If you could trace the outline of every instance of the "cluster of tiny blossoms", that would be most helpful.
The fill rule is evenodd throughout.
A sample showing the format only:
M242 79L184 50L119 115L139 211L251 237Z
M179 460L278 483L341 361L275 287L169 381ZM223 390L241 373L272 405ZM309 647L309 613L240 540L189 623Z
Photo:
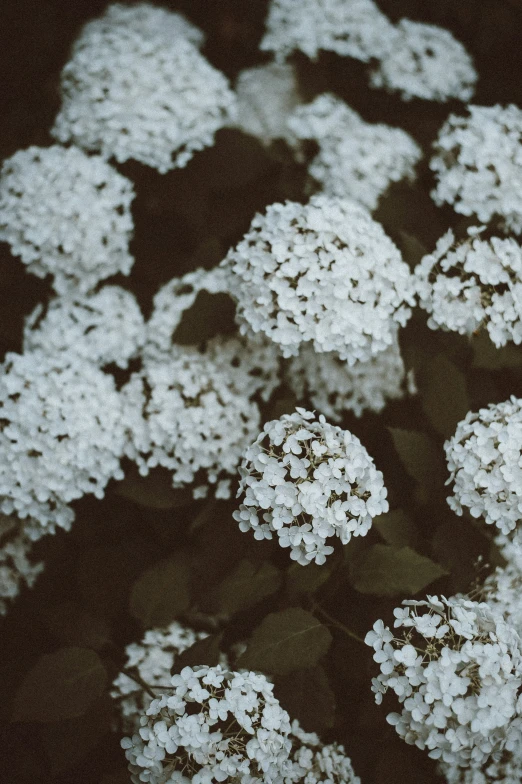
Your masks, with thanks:
M455 434L444 446L454 494L448 498L448 505L460 516L465 506L474 518L482 517L486 523L497 526L504 535L517 528L522 512L522 469L520 465L520 456L522 449L522 401L512 396L510 400L481 409L476 413L470 411L458 425Z
M372 683L378 704L389 689L394 693L402 707L401 713L390 713L387 719L405 741L429 752L429 756L457 766L480 765L505 749L510 751L521 741L522 705L518 695L522 686L522 643L518 634L488 603L472 601L463 597L440 598L430 595L426 601L404 601L402 607L395 610L395 633L378 620L364 641L374 649L374 659L380 666L381 673Z
M475 230L470 231L471 237L462 243L456 243L453 232L449 230L438 242L434 252L424 257L415 271L417 290L421 305L430 315L428 325L433 329L439 328L469 335L484 327L495 345L500 347L511 341L518 345L522 342L522 247L513 239L493 237L488 240L480 239Z
M472 765L468 768L462 768L456 765L441 763L439 767L440 773L444 775L448 784L519 784L522 779L522 756L519 749L512 751L504 751L498 760L489 761L485 766Z
M240 508L233 514L242 531L253 530L256 539L271 538L275 532L282 547L290 547L292 559L303 565L313 562L321 565L334 549L326 541L337 536L344 545L354 536L366 535L374 517L388 510L382 473L376 469L366 450L354 435L326 422L322 414L318 419L310 412L298 407L296 412L267 423L252 445L246 451L240 468L241 480L238 495L244 495Z
M292 758L293 764L292 774L285 780L285 784L292 782L299 782L299 784L360 784L360 779L355 775L351 761L342 745L335 743L324 745L315 733L307 733L302 730L297 721L293 721L291 735L293 746Z
M52 274L54 288L60 294L86 292L95 287L99 281L117 273L129 274L134 261L128 249L133 227L130 205L135 195L132 183L98 156L89 156L76 147L53 146L48 148L33 147L17 152L3 163L0 175L0 240L8 242L14 255L19 256L30 272L40 277Z
M297 107L287 122L288 128L296 139L315 140L319 146L319 152L309 165L309 172L322 186L322 191L331 196L354 199L371 210L375 209L379 198L384 194L390 184L404 178L413 179L415 166L421 157L421 149L405 131L383 124L370 124L363 121L359 114L334 95L326 93L318 96L312 103Z
M235 98L224 75L212 67L198 50L203 34L179 15L146 3L133 6L110 5L103 16L86 24L73 47L72 56L61 73L62 105L51 133L61 142L72 142L88 150L98 151L105 157L114 157L119 163L133 158L164 173L175 167L184 167L196 152L213 143L215 132L228 123L233 115Z
M16 516L10 516L0 515L0 615L4 615L7 611L8 602L12 601L19 593L22 586L32 587L38 576L44 570L44 564L40 562L36 563L29 558L30 552L33 542L24 530L24 526Z
M398 324L403 326L411 314L410 306L414 302L413 279L396 246L364 207L353 202L317 194L306 205L290 202L269 205L265 215L257 215L241 242L227 254L223 266L232 272L231 293L237 300L237 313L242 331L263 332L280 347L284 356L297 355L302 343L311 342L317 352L334 351L351 364L368 359L393 344Z
M476 216L480 222L487 223L494 219L500 228L518 233L522 230L522 110L516 106L484 106L468 105L466 117L451 114L440 130L435 146L435 155L429 164L435 175L438 183L432 194L435 204L449 203L458 213L468 216Z
M219 666L214 667L203 666L195 668L186 667L171 679L172 689L151 702L136 734L122 740L134 784L164 784L168 782L179 784L207 784L212 781L242 784L283 784L285 774L291 770L290 754L291 748L289 718L273 695L273 687L263 675L252 672L232 672Z

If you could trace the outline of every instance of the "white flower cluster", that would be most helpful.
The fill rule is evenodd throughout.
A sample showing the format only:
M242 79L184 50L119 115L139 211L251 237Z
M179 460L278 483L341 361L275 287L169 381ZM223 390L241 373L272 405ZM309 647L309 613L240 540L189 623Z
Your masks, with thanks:
M147 631L140 643L131 643L125 648L126 660L124 665L126 670L137 674L141 682L153 692L161 692L170 690L171 670L177 657L196 642L208 636L205 632L197 632L174 621L166 629L152 629ZM153 698L141 684L122 671L113 682L111 695L117 702L125 732L130 732L139 730L140 717L147 710Z
M473 95L477 76L472 59L462 44L446 29L433 25L402 19L397 25L393 44L381 59L376 69L372 71L370 80L371 86L400 92L403 99L408 100L415 97L438 101L446 101L451 98L457 98L467 102Z
M266 25L266 33L260 44L260 49L274 52L277 59L284 60L296 50L300 50L311 59L317 59L320 50L332 51L342 56L347 56L366 62L373 58L380 57L387 51L393 40L394 34L394 26L372 0L300 0L271 0Z
M453 495L447 499L452 510L461 515L465 506L474 518L482 517L486 523L497 526L503 534L507 534L515 529L520 520L522 509L522 468L519 463L522 450L522 401L512 396L510 400L481 409L476 413L470 411L458 425L455 434L444 446L450 475L449 482L453 482Z
M126 753L133 784L163 784L170 782L180 784L208 784L213 781L243 784L283 784L285 773L291 770L290 754L291 748L289 718L273 695L273 686L263 675L252 672L232 672L219 666L214 667L203 666L196 668L187 667L171 679L172 691L151 702L136 734L121 741Z
M297 408L296 412L268 422L253 444L246 451L240 468L241 480L238 495L244 494L243 501L234 516L242 531L253 530L256 539L271 539L276 532L280 546L291 548L290 557L302 565L312 562L322 564L334 548L326 544L329 539L337 536L344 545L354 536L364 536L370 528L374 517L389 510L382 473L375 468L373 461L357 437L352 434L326 422L322 414L317 420L313 413Z
M414 302L413 279L396 246L364 207L353 202L317 194L305 205L291 202L271 204L264 215L257 214L242 241L227 254L222 266L232 271L231 293L237 300L237 315L242 331L263 332L280 347L284 357L295 356L303 343L312 342L317 352L334 351L351 364L368 359L393 344L398 324L404 325L411 314L409 306Z
M0 240L8 242L14 254L20 257L30 272L40 277L54 276L53 286L60 295L71 291L88 292L101 280L117 273L128 274L134 262L128 248L133 229L130 205L135 195L131 182L98 156L89 156L76 147L52 146L48 148L31 147L17 152L3 164L0 176Z
M499 612L503 614L507 621L522 635L522 604L520 598L522 586L522 573L516 564L508 563L504 568L498 567L486 580L482 589L483 598Z
M276 139L285 139L289 137L289 131L287 125L288 119L297 105L301 103L301 98L294 68L289 64L285 63L273 62L243 70L238 76L235 89L237 97L237 117L234 125L244 132L256 137L266 145Z
M522 529L518 528L506 534L498 533L494 540L502 556L508 564L513 566L522 574Z
M0 615L5 615L8 603L17 597L23 584L32 587L38 576L44 569L44 563L35 563L29 559L29 553L32 546L32 541L23 530L23 526L16 517L8 517L3 514L0 518Z
M142 2L136 6L111 5L102 17L86 24L74 45L71 58L64 68L61 81L63 102L51 133L61 142L73 142L86 149L98 151L105 157L115 157L118 162L135 159L164 173L173 168L185 166L196 151L212 144L215 132L228 123L233 114L235 98L225 77L208 63L197 48L202 35L178 15Z
M390 347L366 362L358 362L351 366L345 361L340 360L337 355L330 353L317 353L311 347L305 346L298 355L290 360L286 377L287 383L301 401L308 396L314 407L331 420L338 423L346 411L352 411L358 418L366 410L380 412L385 406L387 401L404 397L406 382L405 369L398 342L396 339Z
M325 93L319 96L311 103L297 108L288 120L288 127L296 139L313 139L319 144L319 152L309 165L309 172L322 186L323 192L331 196L354 199L373 211L377 205L378 199L384 194L390 184L405 178L413 179L415 166L423 155L421 149L405 131L383 124L370 124L363 121L359 114L334 95Z
M285 784L290 784L290 781L302 784L360 784L360 779L355 775L350 758L346 754L344 747L336 743L324 745L315 733L305 733L300 727L297 721L293 721L291 735L295 748L292 755L292 759L294 766L291 776L286 779Z
M468 768L461 768L455 765L440 763L440 773L445 776L448 784L519 784L522 779L522 756L519 749L512 752L504 752L498 760L493 760L482 766L472 766Z
M162 466L170 470L174 487L180 487L196 482L194 497L204 497L210 485L216 485L216 497L229 498L231 476L235 475L243 451L258 432L260 419L259 407L248 397L262 385L262 380L249 372L255 369L255 357L248 357L246 347L243 354L237 351L237 343L231 351L217 338L207 351L192 347L173 346L169 353L145 359L142 371L133 375L122 391L128 433L127 456L136 461L142 474L146 475L151 467ZM236 354L242 358L237 368L229 363L230 356Z
M467 117L451 115L441 129L435 145L435 154L429 166L435 173L437 185L431 196L438 206L448 202L458 213L468 216L477 216L480 222L487 223L494 218L499 220L500 228L517 233L522 232L522 110L514 105L477 106L469 105Z
M481 765L505 749L510 752L521 741L522 703L518 694L522 686L522 643L516 631L486 603L475 602L462 597L443 598L429 595L426 601L404 601L402 607L395 610L395 633L378 620L364 641L374 649L374 659L380 666L381 674L372 682L377 704L389 689L394 693L402 707L401 713L390 713L387 719L405 741L429 752L429 756L454 765Z
M24 355L7 354L0 373L0 509L5 514L15 513L22 519L28 518L25 528L30 538L36 539L59 526L69 529L75 514L68 504L90 492L100 499L110 478L123 478L120 464L125 442L121 403L112 378L91 364L69 353L61 357L42 352L32 352Z
M469 231L471 235L466 241L457 244L453 233L450 229L437 243L434 252L424 257L415 271L416 285L421 307L431 314L427 325L433 329L442 329L470 335L482 327L486 328L493 343L499 348L511 341L518 345L522 342L522 248L514 239L493 237L486 241L476 235L476 230Z
M78 356L101 367L114 362L118 367L126 368L130 360L138 354L145 342L145 326L142 313L133 294L118 286L104 286L97 293L76 297L63 297L52 300L46 310L40 303L25 321L24 334L24 352L41 350L50 353L59 354L71 350Z

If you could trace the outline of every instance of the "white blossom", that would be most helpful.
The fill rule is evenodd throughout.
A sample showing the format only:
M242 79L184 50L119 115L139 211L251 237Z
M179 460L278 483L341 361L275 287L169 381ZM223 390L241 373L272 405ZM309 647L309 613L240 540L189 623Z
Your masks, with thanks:
M324 745L315 733L306 733L302 730L297 721L292 721L291 738L293 742L293 750L292 754L293 770L289 777L285 778L285 784L293 782L304 784L360 784L360 779L355 775L351 761L342 745L335 743Z
M122 671L113 682L111 695L117 702L125 732L138 731L140 716L145 713L153 698L142 684L146 684L149 690L157 696L170 689L171 672L176 658L195 643L209 636L204 632L195 632L174 620L169 626L163 629L158 628L147 630L140 643L130 643L125 649L126 660L124 666L126 671L137 674L140 683Z
M437 206L448 202L458 213L468 216L476 216L480 222L487 223L494 218L504 230L519 233L522 229L522 110L514 105L477 106L471 105L467 107L468 115L464 117L452 114L442 127L435 145L435 154L429 166L435 173L437 184L432 196Z
M333 353L317 353L308 345L304 346L297 357L292 358L289 363L285 379L300 401L308 396L314 407L332 421L339 422L346 411L352 411L358 418L366 410L379 412L385 407L387 400L400 399L405 395L407 382L404 364L397 338L390 347L364 362L357 362L351 366Z
M485 581L481 592L484 599L498 611L502 613L505 618L518 632L522 637L522 604L521 600L522 574L517 564L509 563L504 567L498 567Z
M243 451L258 431L260 419L259 406L249 398L264 382L250 373L255 367L255 358L236 350L237 344L230 351L226 342L217 337L206 349L173 345L169 353L145 359L142 371L133 375L122 391L128 435L126 454L138 464L141 474L146 475L152 467L163 466L171 471L173 486L180 487L193 484L196 498L205 495L209 485L216 485L217 497L228 498L230 480L236 473ZM229 361L235 356L242 357L237 368Z
M179 15L145 3L134 6L110 5L102 17L86 23L73 47L71 58L62 71L61 84L63 102L52 131L55 138L62 142L72 141L85 149L98 151L105 157L115 157L120 163L132 158L163 173L173 168L185 166L195 152L213 144L214 133L229 122L234 110L234 95L225 76L211 66L197 49L203 35Z
M514 239L493 237L487 240L481 239L474 228L468 239L460 243L456 242L453 232L449 230L438 242L434 252L424 257L415 271L417 291L420 299L420 304L430 315L428 326L433 329L442 329L470 335L482 328L486 328L493 343L499 348L511 341L518 345L522 342L522 248Z
M99 281L117 273L128 274L134 262L128 248L133 229L130 207L134 194L132 183L98 156L89 156L76 147L64 148L56 145L48 148L31 147L17 152L4 162L0 175L0 240L8 242L14 255L19 256L29 271L39 277L54 276L53 285L58 294L74 292L84 293L95 287Z
M44 564L30 559L30 551L33 543L24 530L23 524L14 516L0 515L0 615L6 614L9 603L17 597L23 585L33 586L38 576L44 570Z
M522 668L521 641L517 632L486 602L475 602L460 596L449 598L428 596L426 601L405 601L402 608L395 609L395 633L378 621L364 641L374 649L374 660L380 665L380 675L372 682L377 704L388 690L394 693L400 705L400 713L389 713L387 720L407 743L428 750L429 756L457 766L480 765L521 741L521 702L518 695L522 685Z
M273 686L263 675L248 671L232 672L219 666L214 667L203 666L194 668L187 667L171 679L171 691L152 701L137 733L122 740L133 784L164 784L168 782L192 782L198 784L227 781L236 784L284 784L284 776L291 771L290 753L291 749L289 717L273 695Z
M77 356L101 366L111 363L125 369L130 359L136 357L145 342L145 324L140 308L133 294L118 286L104 286L97 293L76 297L60 297L51 301L46 309L40 303L25 321L24 334L24 352L39 350L56 354L72 350Z
M520 519L522 508L522 468L519 463L522 449L522 400L511 396L510 400L481 409L476 413L470 411L458 425L454 436L446 442L445 449L450 477L449 482L453 483L453 495L447 499L452 510L461 515L465 506L474 518L482 517L487 524L494 525L505 535L514 530Z
M399 92L404 100L409 100L415 97L438 101L446 101L453 97L467 102L473 95L477 76L472 59L462 44L446 29L433 25L402 19L397 25L393 46L387 51L371 74L370 84L375 87Z
M334 95L326 93L319 96L309 104L299 106L288 119L288 128L296 139L315 140L319 146L319 152L309 165L309 172L322 186L322 191L331 196L354 199L371 210L375 209L379 199L386 191L391 183L407 178L411 180L415 177L414 168L422 156L421 149L406 131L384 124L372 124L364 122L359 114Z
M398 324L404 325L412 312L408 306L413 304L413 279L396 246L364 207L353 202L317 194L307 205L290 202L269 205L265 215L256 215L247 233L234 250L230 250L222 265L234 274L230 292L237 299L237 315L242 331L262 332L279 345L284 356L296 356L303 343L312 342L317 352L334 351L351 364L368 359L393 344Z
M244 497L234 516L242 531L252 530L256 539L271 539L276 532L280 546L290 548L290 557L304 566L312 561L321 565L334 548L326 542L336 536L346 545L353 536L364 536L370 528L374 517L388 510L382 473L375 468L373 461L357 437L347 431L327 423L322 415L318 417L298 407L296 412L268 422L253 444L246 451L240 468L241 480L238 494Z
M28 518L26 530L31 539L36 539L58 526L68 529L75 517L69 504L87 493L101 499L109 479L123 477L120 464L125 442L121 402L112 377L71 353L55 357L41 350L22 355L7 353L0 376L0 511L7 515L15 513L24 520Z
M266 23L266 33L260 44L260 49L274 52L277 59L284 60L295 50L301 51L312 59L316 59L321 50L337 52L337 55L350 57L367 62L372 58L381 57L393 43L395 30L393 25L372 0L300 0L271 0Z
M519 784L522 779L522 755L520 749L511 751L504 751L498 760L490 761L483 766L473 765L468 768L462 768L455 765L440 763L440 772L446 779L449 784Z
M276 139L285 139L289 137L287 122L292 112L301 101L296 75L292 64L272 62L241 71L238 76L235 89L237 98L237 117L234 125L246 133L256 137L265 145Z

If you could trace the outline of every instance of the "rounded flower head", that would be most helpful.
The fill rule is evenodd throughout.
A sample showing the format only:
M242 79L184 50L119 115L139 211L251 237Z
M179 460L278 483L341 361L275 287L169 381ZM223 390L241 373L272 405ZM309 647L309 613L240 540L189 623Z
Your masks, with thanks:
M39 351L21 355L7 353L0 376L0 510L6 514L16 513L22 519L31 518L27 524L28 535L35 539L59 525L68 529L75 515L68 504L88 493L102 499L109 479L123 477L120 464L124 446L124 431L120 396L111 376L105 374L95 366L71 354L52 356Z
M316 59L321 50L336 52L340 56L350 57L366 62L373 58L382 56L392 44L394 36L394 26L372 0L303 0L297 4L294 0L271 0L266 25L266 33L260 45L260 49L274 52L278 59L286 59L294 50L299 50L312 59Z
M255 538L272 538L275 531L282 547L290 547L292 559L303 565L314 561L320 565L334 549L325 542L335 536L345 544L354 536L365 535L371 526L373 517L388 510L382 473L376 469L366 450L354 435L326 422L322 414L317 421L312 413L299 408L293 413L267 423L255 441L246 451L240 470L242 478L239 491L245 498L234 516L243 531L253 530Z
M355 775L350 758L346 754L344 747L336 743L324 745L315 733L306 733L302 730L297 721L292 721L292 727L291 738L293 746L292 754L293 770L290 776L285 780L285 784L295 783L306 784L360 784L360 779Z
M394 43L371 75L371 86L379 88L383 87L392 92L397 90L405 101L415 97L429 100L446 101L453 97L467 102L473 95L477 74L470 56L464 47L449 31L438 26L402 19L397 25Z
M140 643L130 643L125 650L126 657L125 670L137 673L141 683L147 684L149 690L159 695L170 690L171 672L176 658L196 642L208 636L205 632L197 632L174 621L166 629L148 629ZM126 732L138 731L141 717L146 711L153 698L138 682L122 671L113 682L111 695L117 702L124 728Z
M441 763L439 767L441 773L449 784L518 784L522 779L522 755L519 748L511 751L504 751L498 760L489 761L485 766L473 765L468 768L462 768L455 765Z
M402 325L408 320L413 299L413 279L397 248L365 208L355 203L318 195L305 205L290 202L268 206L265 216L257 214L243 240L227 254L223 267L232 271L231 293L237 299L238 313L242 331L262 332L279 345L284 356L296 356L302 344L312 342L317 352L335 351L350 364L368 359L393 344L398 323Z
M522 643L516 631L486 603L479 603L458 596L449 598L428 597L426 601L404 601L402 607L395 610L395 633L378 621L364 641L374 649L374 659L380 666L380 674L372 683L378 704L388 690L394 693L401 707L401 712L388 714L387 720L406 742L428 750L430 756L451 764L465 766L472 764L480 765L521 739L519 693L522 686Z
M217 338L209 343L205 349L174 345L170 352L145 359L142 371L134 375L122 391L125 402L125 413L129 436L126 454L136 461L142 473L146 475L151 467L162 466L172 471L173 487L181 487L195 483L194 492L197 497L205 495L209 485L217 484L216 496L228 498L230 479L236 474L242 453L258 431L260 419L258 405L250 399L263 385L263 377L258 376L256 371L266 369L261 351L261 362L256 364L255 353L248 357L248 349Z
M134 262L128 248L133 229L130 205L134 197L133 184L98 156L88 156L78 148L53 146L48 148L31 147L16 153L3 164L0 175L0 240L8 242L14 254L20 257L30 272L40 277L52 274L54 288L60 294L75 292L85 293L96 286L99 281L117 273L128 274Z
M494 218L502 229L518 233L522 231L522 110L514 105L502 106L470 106L466 117L451 114L441 129L435 145L435 154L430 163L430 167L435 173L437 184L432 196L436 204L449 203L458 213L468 216L476 216L480 222L487 223Z
M364 122L359 114L334 95L322 94L309 104L298 107L288 120L288 128L296 139L315 140L319 146L319 152L309 165L309 172L322 186L322 191L330 196L353 199L371 210L376 208L378 200L386 191L390 183L406 178L413 179L415 166L423 154L414 140L403 130L383 124L372 124Z
M522 468L519 463L522 450L522 400L513 397L507 401L480 409L478 413L469 412L458 425L455 434L444 446L454 494L447 499L450 507L460 516L465 506L475 518L482 517L486 523L497 526L503 534L507 534L517 526L522 513Z
M0 515L0 616L5 615L8 609L8 604L16 598L24 584L32 588L38 576L44 569L44 563L36 563L30 559L30 551L33 543L27 534L23 523L14 516Z
M99 292L79 297L63 297L54 299L45 310L40 304L26 320L24 331L24 352L38 350L58 353L72 350L77 356L101 366L113 363L125 369L130 359L136 356L145 342L145 328L143 316L133 294L117 286L104 286Z
M300 400L308 396L314 407L334 422L339 422L346 411L352 411L358 418L366 410L379 412L385 407L387 400L400 399L405 395L406 379L405 369L397 339L390 347L366 362L357 362L352 367L332 353L317 353L310 346L306 346L300 351L299 356L291 359L286 376L287 384L292 388Z
M522 248L515 240L493 237L488 240L481 240L474 230L469 239L459 244L455 242L454 234L450 229L438 242L434 252L424 257L415 271L417 289L421 305L430 315L428 325L433 329L441 328L445 330L470 335L482 327L486 328L493 343L499 348L510 341L518 345L522 342Z
M201 784L220 782L243 784L262 781L268 784L283 784L285 774L291 770L290 753L291 749L289 717L273 695L273 687L264 676L253 672L232 672L220 667L201 666L194 669L187 667L171 678L172 690L152 701L142 719L139 731L130 738L123 738L122 746L126 751L132 783L138 784L146 780L150 784L164 784L168 781Z
M498 567L486 580L482 588L482 594L485 600L504 616L522 637L522 604L520 600L522 585L522 573L516 563L509 563L503 568Z
M86 149L99 151L104 157L115 157L118 162L134 159L163 173L173 168L185 166L196 151L212 144L215 132L228 123L234 104L234 96L224 75L213 68L197 49L203 35L179 15L143 2L135 6L111 5L103 16L86 24L73 47L71 59L63 69L61 82L63 103L52 130L54 137L62 142L71 141Z

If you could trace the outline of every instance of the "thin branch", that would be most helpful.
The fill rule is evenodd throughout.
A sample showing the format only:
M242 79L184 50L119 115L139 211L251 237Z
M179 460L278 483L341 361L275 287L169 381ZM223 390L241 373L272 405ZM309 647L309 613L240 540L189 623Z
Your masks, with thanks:
M321 607L317 604L314 603L311 611L321 616L331 625L337 628L352 639L365 646L364 640L342 623L336 619Z

